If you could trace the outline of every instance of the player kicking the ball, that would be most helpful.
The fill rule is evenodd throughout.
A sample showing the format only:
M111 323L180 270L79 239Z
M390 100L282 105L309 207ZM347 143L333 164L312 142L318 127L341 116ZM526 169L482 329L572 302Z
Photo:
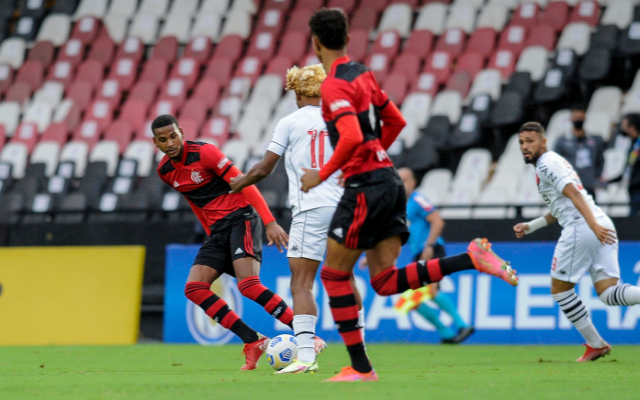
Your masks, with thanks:
M320 87L327 74L321 65L313 65L302 68L294 67L287 72L285 90L294 90L299 110L282 119L276 126L273 138L262 160L255 165L246 175L231 179L230 185L234 193L240 192L243 188L261 181L271 173L282 156L286 155L286 169L289 182L289 199L292 209L293 218L290 233L288 255L291 272L291 291L293 299L293 327L298 343L298 360L275 374L315 372L319 369L315 359L314 344L315 329L317 318L317 308L312 291L316 274L325 253L329 224L344 190L338 185L336 173L324 183L308 193L301 193L300 188L300 177L303 173L302 168L321 168L331 156L333 152L328 139L326 125L322 117L320 107ZM358 294L358 317L360 326L364 326L364 316L360 298ZM315 338L317 350L325 344L320 339ZM355 290L355 283L352 278L351 283Z
M629 306L640 303L640 288L629 284L619 285L618 245L615 228L611 220L595 203L593 199L584 189L580 179L568 161L556 153L547 149L544 128L537 122L524 123L519 132L520 148L523 154L525 162L535 166L538 189L550 209L550 213L526 223L520 223L513 227L517 237L520 238L548 225L558 222L562 227L562 233L554 252L551 270L551 294L563 312L581 334L587 343L584 355L575 361L592 361L609 354L612 348L601 338L590 319L588 311L574 291L575 286L586 272L589 272L600 300L607 305Z
M502 278L513 285L517 285L517 278L507 263L490 250L488 242L477 239L471 242L467 253L445 258L414 262L403 268L396 268L394 264L409 234L406 222L406 196L403 184L387 155L386 151L406 124L400 112L378 85L372 72L362 65L351 61L345 52L349 40L347 18L341 10L323 9L314 13L309 22L316 54L328 73L321 89L323 118L326 122L334 154L321 169L306 169L301 179L301 190L306 193L342 169L345 180L345 190L330 224L326 261L321 272L321 279L330 298L329 302L338 330L346 345L352 364L327 381L372 381L378 379L367 355L358 321L358 308L350 279L355 264L362 252L366 252L372 286L378 294L387 296L418 288L441 280L444 276L460 271L474 268Z
M279 296L261 284L258 276L262 249L262 227L259 219L264 223L269 244L275 243L280 251L287 246L288 236L276 222L262 196L255 187L246 188L239 194L230 194L229 179L242 173L215 145L199 142L183 141L183 133L176 119L169 115L161 115L153 121L151 127L156 147L165 154L158 167L158 174L162 180L183 195L200 221L208 236L198 253L190 270L184 293L188 299L203 309L206 314L222 326L236 334L244 343L245 364L240 370L254 370L269 340L252 329L230 308L224 300L211 291L211 284L224 273L236 277L241 294L259 304L270 314L291 327L293 312Z

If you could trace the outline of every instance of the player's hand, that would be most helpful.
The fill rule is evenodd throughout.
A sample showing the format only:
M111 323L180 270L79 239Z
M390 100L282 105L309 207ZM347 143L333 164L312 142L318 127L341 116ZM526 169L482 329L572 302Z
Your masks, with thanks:
M432 259L434 255L434 251L433 246L425 246L424 250L422 251L420 259L425 260L430 260Z
M601 244L606 245L614 245L617 241L617 236L615 231L611 229L606 228L596 223L591 228L596 235Z
M525 236L526 232L525 231L529 230L529 225L525 223L519 223L513 227L514 230L517 238L519 239Z
M367 269L365 268L369 265L368 264L366 256L364 256L359 260L358 265L360 269Z
M284 249L288 249L288 243L289 239L288 235L278 224L274 221L266 225L266 233L268 241L268 245L270 246L275 243L280 253L282 253Z
M231 178L229 184L232 190L228 193L240 193L244 188L243 181L243 175L238 175L238 176Z
M311 189L317 186L322 183L322 181L319 175L319 171L314 169L308 169L303 167L304 174L301 178L302 185L301 190L306 193Z

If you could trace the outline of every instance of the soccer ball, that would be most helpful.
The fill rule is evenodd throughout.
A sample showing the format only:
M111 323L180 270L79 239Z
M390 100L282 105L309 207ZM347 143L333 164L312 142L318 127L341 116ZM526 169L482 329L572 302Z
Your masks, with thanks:
M266 351L266 356L269 364L278 371L290 365L297 357L297 341L294 336L287 334L282 334L271 339Z

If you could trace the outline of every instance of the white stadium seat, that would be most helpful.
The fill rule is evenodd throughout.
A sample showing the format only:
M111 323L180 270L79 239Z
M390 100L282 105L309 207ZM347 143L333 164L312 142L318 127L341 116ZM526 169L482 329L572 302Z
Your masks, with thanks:
M621 149L611 148L604 150L604 159L605 161L602 176L605 180L611 180L620 177L623 173L627 165L628 153Z
M546 129L547 141L547 147L552 149L557 139L570 133L572 128L571 116L571 112L567 109L562 109L564 110L559 110L554 113Z
M412 15L412 10L410 5L405 3L395 3L386 8L382 16L378 29L379 32L390 30L396 30L401 37L405 38L408 36L411 29Z
M295 92L289 90L285 95L281 97L278 102L274 112L270 120L266 125L264 135L272 137L275 127L280 120L284 117L290 114L298 109L295 99Z
M140 38L145 45L150 45L155 43L158 29L158 20L156 16L151 14L137 14L132 21L128 36Z
M71 141L66 144L63 148L60 158L60 162L70 161L74 163L74 173L75 177L83 177L86 168L88 152L89 151L87 142L82 141Z
M624 97L623 106L622 104L621 114L624 115L628 113L632 113L632 112L636 113L640 112L640 90L633 88L627 92L627 93Z
M9 143L4 146L0 152L0 161L12 165L12 177L15 179L20 179L24 176L28 155L28 149L26 145L22 143Z
M430 171L426 174L417 190L421 194L428 198L433 203L437 205L441 204L444 200L450 189L452 178L452 172L447 169L435 169Z
M119 159L119 146L117 142L109 140L103 140L96 143L91 152L89 158L89 162L97 162L99 161L106 162L107 166L107 174L109 177L113 177L116 171Z
M155 147L151 141L147 141L135 140L128 145L124 153L123 158L135 160L137 161L137 168L136 175L140 177L148 177L153 166L153 156L155 151Z
M116 43L122 43L127 36L127 33L129 25L128 17L120 15L115 14L111 14L106 16L103 20L105 26L108 34L111 39Z
M461 29L467 33L471 33L475 28L475 23L477 12L477 8L470 6L466 5L454 6L456 5L450 7L448 16L445 25L445 29L452 29L457 28Z
M69 34L71 25L71 20L69 16L65 14L51 14L45 18L37 36L36 41L50 41L57 47L62 45L67 41Z
M6 136L11 137L15 131L19 123L21 111L21 106L16 102L0 102L0 124L4 126Z
M414 30L429 30L435 35L439 35L443 33L445 28L445 22L448 8L445 4L439 3L431 3L422 7L414 25Z
M462 187L460 188L453 188L442 203L443 206L469 206L473 204L475 200L475 196L470 189ZM471 207L458 207L456 208L440 208L439 212L441 217L444 219L471 219Z
M574 22L566 26L562 32L556 48L559 49L573 49L579 57L585 54L589 48L591 33L591 28L587 23L581 22Z
M616 25L620 29L624 29L629 26L633 18L633 11L634 5L631 0L617 0L610 3L606 8L600 22L601 25Z
M62 97L64 93L64 86L62 83L54 81L46 81L40 89L36 91L33 98L33 102L47 103L54 109L59 105L62 100Z
M622 98L622 92L620 88L613 86L605 86L597 89L592 96L586 113L597 111L604 112L608 114L612 122L617 123L620 119L620 113Z
M543 46L530 46L523 51L518 60L516 67L516 71L521 72L529 72L531 75L531 79L535 82L540 80L545 75L548 65L548 51Z
M74 15L74 20L76 21L83 17L88 16L99 18L103 18L107 12L108 0L81 0L78 6Z
M233 10L228 13L222 30L221 37L229 35L239 35L241 38L246 39L248 38L251 32L251 14L245 11L241 10Z
M199 12L195 20L190 36L192 38L200 36L205 36L211 39L212 41L217 42L219 36L221 24L221 16L218 14L210 12Z
M249 100L249 104L256 101L266 101L268 107L270 112L280 98L283 88L284 83L282 77L279 75L271 74L261 75L256 82L252 90Z
M258 10L256 3L252 0L233 0L231 8L229 12L233 13L237 11L240 11L254 15Z
M34 102L28 106L26 110L23 118L23 122L31 122L36 124L39 133L41 133L48 127L51 122L52 117L53 109L50 104L46 103Z
M246 160L249 156L249 149L246 144L243 140L231 139L226 141L221 150L229 159L231 159L238 168L242 168L245 164Z
M507 198L507 194L502 188L487 188L481 193L476 202L476 205L494 206L507 205L508 203ZM472 210L471 217L475 219L498 219L507 218L509 209L506 207L476 207ZM516 210L510 209L513 213Z
M167 12L169 3L169 0L142 0L140 6L138 10L138 15L152 15L159 19L163 18Z
M20 38L9 38L2 41L0 45L0 64L9 64L12 68L17 69L22 65L24 61L26 48L26 44L24 40Z
M107 13L107 17L112 16L118 16L125 17L131 19L136 14L137 2L129 0L112 0L109 9Z
M191 16L191 17L195 15L197 8L198 8L199 0L174 0L171 5L171 8L168 14L169 16L179 14Z
M203 0L200 8L198 14L205 12L215 13L219 15L224 15L228 12L230 0Z
M498 5L503 6L510 10L514 10L519 6L520 2L520 0L489 0L489 1L486 6L493 6Z
M412 147L419 138L420 136L420 128L415 120L408 119L410 120L406 120L406 125L401 131L398 137L404 143L404 147L407 148Z
M163 25L160 35L160 37L172 36L176 38L180 44L186 44L189 40L189 34L191 23L191 15L185 14L173 13L175 14L169 14L168 17Z
M34 149L31 155L30 163L41 163L45 164L45 175L49 177L53 176L56 172L60 150L60 145L58 142L50 141L45 141L37 144Z
M482 94L489 94L493 101L497 101L501 93L502 81L502 77L499 70L494 69L486 69L479 72L475 77L467 98L471 99L477 95Z
M242 108L242 100L237 97L226 97L221 99L219 103L218 108L220 115L229 117L232 126L238 122Z
M606 112L600 111L593 111L586 114L584 126L585 131L593 135L597 135L601 137L605 142L609 140L611 136L612 126L612 122L609 116Z
M459 173L464 174L470 172L474 172L478 174L481 183L485 181L488 175L491 162L491 153L485 149L472 149L467 151L463 154L456 172L456 176L454 179L454 186L461 182L457 181Z
M461 116L462 100L460 93L456 91L446 90L437 94L434 100L431 112L431 116L440 115L448 116L450 124L456 124Z
M509 15L509 11L507 7L503 5L493 5L487 6L482 8L478 20L477 24L477 28L482 28L486 27L491 28L499 32L503 30L508 20Z
M426 127L430 116L430 111L432 99L430 95L425 93L415 92L408 95L402 104L401 111L406 120L411 120L417 123L418 127L421 129Z

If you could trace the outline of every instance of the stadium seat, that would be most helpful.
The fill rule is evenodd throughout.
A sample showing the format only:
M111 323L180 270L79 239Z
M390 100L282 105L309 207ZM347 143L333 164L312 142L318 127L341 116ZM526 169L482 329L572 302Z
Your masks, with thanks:
M568 49L561 49L556 52L555 60L554 58L553 63L553 67L561 70L568 78L572 78L575 74L578 64L578 58L574 50Z
M620 88L613 86L605 86L597 89L592 96L587 109L587 113L590 113L598 111L607 113L611 121L615 123L619 122L621 111L620 113L622 98L622 92Z
M444 84L449 78L451 71L451 67L453 61L451 57L447 52L436 51L431 53L427 59L425 66L422 72L425 73L432 73L434 76L436 85Z
M408 81L407 77L403 74L392 74L394 73L388 75L382 85L382 89L386 92L389 98L395 103L399 105L403 104L407 91Z
M37 41L48 41L52 43L57 47L62 45L68 38L70 31L70 18L68 15L60 14L52 14L45 18L36 38Z
M65 61L70 62L71 66L75 67L83 61L85 53L85 47L82 42L82 41L74 37L64 44L60 50L58 54L57 61Z
M602 178L608 181L612 180L621 176L623 173L627 165L627 161L628 157L625 151L621 149L609 148L604 151L604 165L602 174Z
M104 70L100 62L93 60L88 60L79 65L75 78L76 81L84 81L90 84L94 89L98 87L104 78ZM123 70L122 66L116 63L116 67L112 69L111 75L115 75L116 80L119 76L116 74L120 74ZM123 90L127 88L124 80L120 80ZM110 77L114 79L114 76Z
M253 31L255 35L256 34L267 32L271 33L275 38L279 37L283 29L285 16L283 10L265 7L264 9L258 17L257 25Z
M118 81L114 79L108 79L103 81L101 85L98 89L96 99L108 102L111 107L115 109L119 106L122 95L122 90L120 86Z
M533 27L530 30L527 41L524 47L535 46L540 46L545 47L547 51L551 51L555 48L556 42L556 34L554 30L551 26L547 24L541 24Z
M18 126L11 139L11 143L22 143L27 147L27 151L30 153L36 143L38 139L38 128L35 123L27 122L21 122Z
M498 32L502 31L508 19L509 14L508 10L505 6L501 5L489 5L482 8L479 16L477 24L477 28L489 28L493 29ZM513 20L510 22L513 24Z
M83 17L88 16L99 18L104 17L107 11L108 0L80 0L80 1L73 19L77 21Z
M170 0L141 0L141 2L138 10L138 14L145 14L152 15L158 18L163 18L167 13Z
M561 32L565 27L568 21L569 7L567 3L563 1L559 2L553 2L548 5L544 11L539 19L539 24L547 24L551 26L556 33Z
M23 64L25 56L26 44L24 40L20 38L9 38L2 41L0 45L0 64L9 64L12 68L17 69Z
M505 206L508 204L507 195L503 189L499 188L486 188L479 196L475 204L479 206ZM509 209L506 207L474 207L471 213L471 218L476 219L500 219L507 218Z
M374 43L372 48L371 53L379 53L387 55L389 57L393 57L398 53L400 45L401 39L397 31L393 30L389 30L385 31L380 31Z
M594 82L603 80L610 75L611 64L612 58L611 51L603 48L592 48L584 56L579 66L578 75L581 80L585 82Z
M191 16L184 14L170 14L162 26L160 33L160 38L169 37L175 37L180 44L186 44L190 38L189 34L191 22Z
M133 18L128 35L130 37L138 38L146 45L152 45L156 40L159 22L155 15L147 14L138 14Z
M475 145L479 144L482 136L481 123L478 115L472 112L468 112L461 115L459 122L447 138L446 144L446 148L453 150L468 148Z
M477 28L470 36L467 45L467 51L471 51L479 53L485 58L489 58L493 52L496 42L497 34L495 30L491 28Z
M24 114L22 121L35 124L38 133L42 133L51 122L52 116L53 108L50 104L43 102L37 102L33 101L27 108Z
M250 36L251 30L251 15L245 11L240 10L236 11L232 9L228 14L222 29L221 34L221 38L230 35L239 35L242 39L246 39Z
M260 3L256 4L255 0L234 0L231 5L231 10L230 8L229 13L233 13L239 11L247 13L251 15L255 14L258 10ZM289 2L291 0L284 0L285 2Z
M70 99L64 99L57 108L54 114L53 122L65 122L69 130L74 130L80 120L82 110L80 106Z
M350 32L350 37L351 39L348 45L348 52L351 59L356 62L363 62L364 58L368 55L368 47L369 39L368 41L369 32L364 30L354 30ZM315 53L313 53L313 57L315 57Z
M509 50L497 50L491 57L487 68L495 69L499 71L503 79L508 79L515 70L516 58L514 54Z
M524 48L526 40L527 34L527 30L525 27L516 25L510 25L501 35L498 45L498 50L510 50L516 58L518 57Z
M360 0L359 4L359 8L369 8L377 12L378 13L383 12L389 3L391 1L387 0ZM407 4L410 1L406 1Z
M445 27L447 29L457 28L461 29L467 33L471 33L475 28L476 12L476 8L466 5L454 5L449 8L449 13L446 20Z
M261 32L256 34L250 42L248 50L246 54L247 57L255 57L259 58L263 62L265 62L272 58L275 51L276 43L276 39L273 33L269 32Z
M135 160L137 163L136 175L139 177L145 177L149 175L153 166L153 156L155 149L154 145L149 141L132 141L126 149L123 158L128 159Z
M199 36L203 36L208 37L212 42L218 42L221 25L221 18L219 14L207 12L200 12L196 17L190 35L192 39Z
M9 65L3 64L0 67L0 98L8 88L12 85L14 76L14 71Z
M199 10L198 9L199 13L206 12L210 12L215 13L219 15L224 15L228 12L230 0L203 0Z
M61 102L64 91L64 87L61 83L52 81L48 81L43 84L41 88L34 93L33 100L34 103L47 103L53 110Z
M431 116L442 115L447 116L452 124L456 124L459 120L461 114L462 102L462 97L459 92L451 91L443 91L438 93L434 99L431 111Z
M394 30L398 32L402 38L407 38L411 30L412 14L412 10L410 5L405 3L396 3L388 6L383 13L378 29L379 32L390 30Z
M608 142L611 138L612 126L612 122L609 116L606 112L600 111L593 111L586 114L584 125L585 131L591 134L599 136L603 139L604 142Z
M465 72L469 74L469 78L473 80L477 74L479 72L483 69L485 62L485 58L479 53L475 52L472 50L465 53L460 56L456 64L455 72Z
M521 121L523 117L524 107L523 99L520 93L513 91L502 93L502 96L498 99L492 112L490 119L492 126L499 128L506 127L516 124Z
M210 61L212 62L217 59L227 59L234 63L238 60L242 53L243 49L243 40L240 36L236 35L227 35L218 43L214 51L212 60Z
M446 18L448 9L447 5L440 3L430 3L423 6L420 10L414 25L414 31L421 30L428 30L434 35L440 35L444 31Z
M402 51L403 55L406 54L415 54L421 61L425 59L431 50L433 46L434 39L434 35L428 30L413 30L408 39L405 41L403 50Z
M277 53L276 58L280 57L284 57L288 58L296 63L304 56L308 41L308 36L302 32L296 31L289 32L285 32L281 40ZM287 68L291 67L294 64L290 64Z
M570 132L572 128L571 117L571 112L567 109L563 109L555 112L552 116L547 126L546 130L548 143L548 147L553 148L553 145L558 138Z
M361 7L356 10L353 14L349 22L350 29L355 30L363 30L369 32L374 31L377 26L377 22L379 18L379 12L372 8L367 7L363 8ZM304 31L307 32L309 28L308 29L308 24L309 18L307 18Z
M300 8L298 7L291 12L287 23L285 26L284 32L296 31L300 31L307 35L310 33L308 22L310 18L314 11L314 9L306 8L307 7ZM350 24L350 30L355 30L353 24ZM350 23L353 21L351 19Z
M122 89L126 91L130 89L135 81L137 74L138 64L134 59L124 58L120 58L115 61L109 74L108 79L114 79L118 81ZM99 72L95 72L96 83L98 83L104 78L97 76L102 74L101 69ZM82 66L81 64L76 79L80 79ZM83 64L91 63L94 61L88 61ZM94 63L99 65L98 61ZM95 68L99 68L97 65Z
M133 134L133 129L130 123L122 120L117 120L106 130L103 140L93 147L92 154L95 152L97 147L104 143L110 143L110 146L116 145L116 154L120 154L123 153L127 146L131 141ZM89 161L95 161L91 157ZM117 156L114 162L117 163ZM112 168L115 170L115 163Z
M532 81L538 81L543 77L547 69L547 64L548 54L546 49L541 46L530 46L525 49L520 56L516 65L516 71L521 72L530 72Z
M245 77L249 79L252 84L256 81L262 70L263 64L262 60L256 57L246 57L241 60L238 66L234 75L236 77Z
M616 25L618 29L624 29L629 26L633 19L633 14L634 2L631 0L615 0L617 1L610 2L605 9L604 13L600 22L601 25Z
M11 35L15 38L19 38L24 40L30 42L34 40L39 27L39 21L33 17L29 16L24 16L19 18L17 22L14 26L13 35Z
M111 1L106 17L117 16L124 17L131 20L136 13L137 4L138 2L127 0L111 0Z
M411 120L415 122L420 129L425 128L429 120L432 98L429 94L415 92L408 95L402 104L401 111L406 120Z
M466 43L466 34L460 29L447 29L439 38L436 43L435 50L438 51L444 51L448 53L453 58L455 58L462 53Z
M61 13L69 15L72 15L75 11L77 7L79 0L57 0L51 9L51 13Z
M24 177L25 169L27 164L28 154L29 153L27 145L23 143L15 142L17 143L8 143L0 150L0 162L11 165L11 174L14 179L21 179Z
M480 94L489 94L494 101L497 100L501 92L501 76L499 71L495 69L486 69L479 72L476 76L471 87L468 97L471 98Z
M371 54L368 58L365 64L374 74L377 81L379 82L383 82L387 75L390 67L390 61L388 56L384 54Z
M591 28L586 22L575 22L567 25L563 31L558 42L557 47L559 49L571 49L575 51L578 56L584 55L587 51L589 47Z
M416 190L421 194L429 199L433 204L440 205L449 191L452 179L452 172L447 169L442 169L434 169L428 172L424 177L421 183Z
M25 82L29 84L31 88L35 90L41 86L43 81L45 69L45 65L41 61L37 60L26 60L18 70L16 74L14 84Z
M540 8L538 4L531 2L522 3L514 12L510 22L511 24L525 27L526 28L531 28L536 25L537 21L540 16Z
M403 155L405 165L414 171L421 173L425 172L439 163L439 155L431 138L423 136L417 140L415 144Z
M161 97L159 100L153 104L149 110L148 119L151 120L160 115L165 114L176 115L179 108L178 103L172 99L167 97L163 98ZM145 134L149 133L145 128Z
M68 133L67 124L63 122L52 122L41 135L41 142L56 142L61 145L67 141L68 137Z
M88 106L93 99L95 89L92 84L85 81L79 80L69 85L65 99L72 100L77 104L81 112Z
M220 83L216 79L210 78L205 78L200 80L195 88L192 98L199 99L203 101L207 109L211 109L216 105L218 100L218 96L220 92Z
M416 54L410 53L406 53L395 58L393 66L390 73L393 74L400 74L404 76L410 81L415 79L418 75L420 66L420 60Z
M89 147L87 143L80 141L71 141L64 146L62 150L60 158L60 162L68 161L73 162L74 168L74 173L75 177L83 177L87 165L87 161L88 151Z
M605 49L610 51L614 51L616 49L618 40L619 33L619 29L614 25L600 25L591 37L590 50L597 49Z
M85 16L78 20L75 24L71 34L71 38L75 38L80 40L85 46L93 42L97 36L100 26L100 21L96 17L90 16Z
M213 117L206 122L203 129L200 133L199 141L203 138L210 138L214 139L219 146L223 146L229 137L229 130L230 126L229 119L225 117Z
M171 3L171 7L167 15L172 15L179 14L186 15L192 17L195 15L197 9L200 2L197 0L175 0Z
M189 58L182 57L173 67L169 76L170 79L180 79L184 84L187 90L191 90L196 81L198 77L200 64L197 60Z
M464 98L466 97L470 88L472 80L470 74L464 70L460 72L456 72L452 74L446 85L444 90L451 91L455 91L459 93Z
M222 147L222 152L235 164L239 166L243 166L245 162L249 155L249 149L244 141L236 139L229 139Z
M118 15L109 15L104 18L103 22L104 24L100 31L99 35L106 36L116 43L121 43L126 39L127 35L129 24L127 17Z
M194 36L191 40L186 47L183 56L197 60L201 65L208 61L211 55L212 47L212 40L205 36Z
M33 92L33 86L28 82L15 82L7 91L5 97L5 101L13 101L18 103L23 107L25 107Z
M87 56L87 60L93 60L98 61L104 69L111 64L113 60L115 53L115 44L110 38L106 37L100 37L95 41L90 50Z
M51 141L42 141L36 145L31 155L30 164L41 163L45 165L45 175L49 177L53 176L56 170L58 163L58 159L61 145L57 142Z
M191 133L194 134L199 131L203 124L207 115L207 107L203 100L196 98L192 98L187 100L180 110L179 113L179 120L182 125L185 125L187 119L192 120L194 124L194 128Z
M600 7L597 1L590 0L588 1L580 1L573 9L569 17L569 23L578 22L584 22L592 26L597 26L600 15Z
M489 94L480 94L474 96L470 98L470 103L469 108L466 110L476 115L481 126L488 125L490 119L490 115L492 108L493 102Z
M618 48L620 52L623 56L634 56L640 53L640 36L638 33L640 30L640 22L632 22L629 26L621 32L618 42Z

